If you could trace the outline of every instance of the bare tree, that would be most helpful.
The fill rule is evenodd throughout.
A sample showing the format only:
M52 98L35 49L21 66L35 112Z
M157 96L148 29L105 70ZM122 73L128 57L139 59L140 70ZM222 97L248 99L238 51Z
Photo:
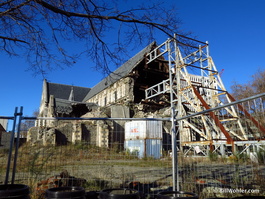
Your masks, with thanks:
M162 3L150 1L141 2L141 5L136 5L132 8L124 6L129 2L125 0L64 0L4 0L0 2L0 26L1 30L0 37L0 46L1 52L5 52L12 56L18 55L25 56L32 70L38 73L43 73L55 66L66 67L64 66L71 65L77 61L79 56L85 54L93 61L96 68L108 73L108 63L120 64L123 60L121 54L125 54L129 47L133 48L140 45L145 45L153 40L158 32L171 37L175 33L180 33L179 25L181 21L177 18L176 9L172 6L167 6Z
M231 86L232 94L235 98L236 99L238 100L246 98L252 96L254 93L253 89L250 83L240 84L236 82L233 82L233 85Z
M239 84L235 82L234 83L231 87L232 91L232 95L238 100L253 96L254 95L258 94L265 93L265 70L258 69L256 73L251 76L251 80L248 82L244 84ZM242 103L242 105L262 126L265 126L264 116L265 100L264 98L260 98L260 99L248 101L247 103Z
M246 98L252 96L256 94L264 93L265 91L265 70L258 69L256 73L255 74L250 77L252 77L250 81L244 84L239 84L236 82L235 81L231 87L232 93L235 98L239 100L240 99Z
M258 69L258 71L253 75L252 76L252 86L255 93L257 94L261 93L265 93L265 70Z

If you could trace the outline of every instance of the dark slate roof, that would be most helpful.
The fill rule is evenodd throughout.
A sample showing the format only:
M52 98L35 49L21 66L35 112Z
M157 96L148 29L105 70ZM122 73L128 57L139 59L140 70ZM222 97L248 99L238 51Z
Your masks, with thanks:
M85 106L89 109L93 109L93 107L97 106L93 103L84 103L75 101L71 101L63 99L60 99L56 98L55 100L56 108L56 112L59 113L63 113L70 114L73 110L73 106L75 105L82 104L87 105Z
M67 100L63 99L60 99L56 98L55 100L56 108L56 112L61 113L65 113L69 114L71 113L73 109L72 110L71 102Z
M81 102L82 102L85 97L90 90L91 90L90 88L74 86L61 84L53 83L47 83L48 90L49 96L52 95L54 95L54 98L61 99L63 99L68 100L72 89L73 89L74 97L74 101Z
M126 62L116 70L109 75L92 88L91 89L91 90L84 99L83 101L85 102L114 83L122 78L126 77L144 58L144 55L152 50L152 47L157 43L153 42L150 44L138 53L133 57Z

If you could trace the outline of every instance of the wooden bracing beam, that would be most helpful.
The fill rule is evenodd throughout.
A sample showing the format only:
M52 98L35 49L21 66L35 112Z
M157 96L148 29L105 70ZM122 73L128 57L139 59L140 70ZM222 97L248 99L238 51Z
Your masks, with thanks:
M219 127L222 132L226 137L227 139L227 143L230 144L234 141L230 135L220 121L213 112L210 112L209 114L212 119L214 120L215 124ZM195 94L201 102L203 106L207 109L210 109L209 105L208 105L197 90L193 85L192 88Z
M265 135L265 128L252 116L251 115L242 105L239 104L237 105L240 110L244 113L247 118L251 120L256 127ZM235 99L231 94L227 93L228 96L231 101L236 101Z

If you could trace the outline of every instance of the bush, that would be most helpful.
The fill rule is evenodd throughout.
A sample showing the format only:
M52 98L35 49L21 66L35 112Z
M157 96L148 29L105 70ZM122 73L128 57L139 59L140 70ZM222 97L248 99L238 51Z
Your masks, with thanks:
M265 164L265 151L263 150L259 150L257 153L258 162L261 164Z
M211 162L212 161L217 161L218 159L218 154L212 151L209 151L208 156Z
M248 157L247 153L237 153L233 154L233 156L234 162L239 163L247 162L248 159L249 161L249 155Z

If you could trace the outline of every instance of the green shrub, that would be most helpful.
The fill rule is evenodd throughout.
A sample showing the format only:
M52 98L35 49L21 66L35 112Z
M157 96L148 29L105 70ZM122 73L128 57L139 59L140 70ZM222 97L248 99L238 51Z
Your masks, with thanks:
M257 153L258 162L261 164L265 164L265 151L263 150L259 150Z
M234 155L234 161L237 163L246 163L249 159L249 157L247 153L241 153L237 152L239 153L234 153L233 157Z
M212 161L217 161L218 159L218 154L212 151L209 151L208 156L211 162Z

